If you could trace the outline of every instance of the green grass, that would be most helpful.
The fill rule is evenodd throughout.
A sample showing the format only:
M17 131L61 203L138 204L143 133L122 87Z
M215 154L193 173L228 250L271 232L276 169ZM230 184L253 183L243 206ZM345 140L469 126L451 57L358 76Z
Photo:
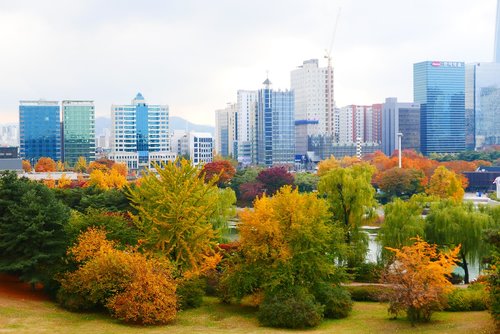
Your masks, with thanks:
M50 302L19 300L0 296L0 333L73 333L77 334L116 333L167 333L171 334L184 333L294 333L298 331L281 330L259 327L254 308L221 304L214 298L206 298L202 307L194 310L180 312L176 321L169 325L148 327L125 325L103 314L91 313L71 313ZM487 312L441 312L434 314L431 323L418 325L414 328L405 319L389 320L386 304L363 302L356 302L352 313L348 318L339 320L326 320L317 328L301 332L310 333L456 333L495 333L493 322Z

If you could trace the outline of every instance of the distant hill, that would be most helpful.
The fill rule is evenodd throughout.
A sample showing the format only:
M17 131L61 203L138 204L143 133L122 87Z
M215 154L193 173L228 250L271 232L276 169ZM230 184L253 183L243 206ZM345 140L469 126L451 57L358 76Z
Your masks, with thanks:
M177 130L183 130L199 132L206 132L211 133L214 137L215 129L213 126L207 125L201 125L192 123L188 121L181 117L175 116L170 116L170 131ZM111 129L111 119L108 117L96 117L95 126L96 136L100 136L105 128Z

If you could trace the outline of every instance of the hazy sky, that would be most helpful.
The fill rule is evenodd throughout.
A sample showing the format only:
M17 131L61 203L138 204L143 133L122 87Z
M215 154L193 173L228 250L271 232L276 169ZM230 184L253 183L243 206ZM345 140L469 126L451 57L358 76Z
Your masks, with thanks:
M0 123L18 122L18 101L24 99L95 99L97 116L110 116L110 104L127 104L140 91L150 103L169 104L171 115L178 115L197 123L214 124L214 110L222 108L229 102L235 102L237 89L260 89L268 71L275 88L287 89L290 85L290 71L307 59L319 58L325 66L324 53L330 44L339 6L342 7L332 54L335 76L335 98L338 105L379 103L389 96L396 96L402 101L412 101L412 64L423 60L492 61L496 5L496 0L179 0L59 0L0 0Z

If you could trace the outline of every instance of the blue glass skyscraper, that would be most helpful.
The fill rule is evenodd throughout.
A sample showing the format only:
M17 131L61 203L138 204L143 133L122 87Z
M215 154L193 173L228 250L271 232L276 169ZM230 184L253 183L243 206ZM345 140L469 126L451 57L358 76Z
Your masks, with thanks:
M20 101L19 112L20 136L20 154L22 158L28 160L33 164L41 157L49 157L56 161L61 160L61 133L60 108L57 101Z
M265 87L258 91L257 112L257 163L263 165L269 166L279 164L294 164L295 142L294 103L294 94L290 91L275 91L270 88L271 82L267 78L264 82Z
M424 155L428 155L432 153L451 153L465 150L465 64L461 62L437 61L427 61L414 64L414 102L421 104L421 150Z

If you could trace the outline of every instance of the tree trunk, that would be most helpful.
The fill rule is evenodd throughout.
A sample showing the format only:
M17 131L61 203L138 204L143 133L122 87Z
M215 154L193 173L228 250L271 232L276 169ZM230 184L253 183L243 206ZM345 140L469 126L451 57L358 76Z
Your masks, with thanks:
M464 271L464 284L469 284L469 275L468 266L465 255L466 254L462 254L462 267Z

